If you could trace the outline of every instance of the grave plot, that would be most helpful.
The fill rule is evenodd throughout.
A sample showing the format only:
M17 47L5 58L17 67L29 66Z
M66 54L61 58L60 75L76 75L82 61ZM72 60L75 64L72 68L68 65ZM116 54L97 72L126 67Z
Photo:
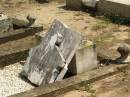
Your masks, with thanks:
M5 78L5 81L3 85L9 84L10 88L9 89L5 89L8 87L4 87L4 90L1 91L3 94L0 95L11 95L19 92L23 92L31 89L35 87L31 85L30 82L19 75L20 71L21 71L26 70L28 70L24 72L25 76L30 73L31 74L30 70L29 70L26 69L30 69L28 67L29 64L27 64L28 62L33 63L34 67L33 65L30 66L32 70L37 70L38 66L38 65L37 64L37 68L33 68L36 66L35 65L34 63L40 62L41 61L37 61L37 59L39 55L44 56L44 52L39 52L41 53L35 52L35 56L33 50L32 46L33 48L34 46L34 52L38 47L42 47L42 49L41 48L39 49L40 51L44 50L46 51L45 55L46 53L45 57L43 57L42 63L44 63L44 65L39 65L40 66L39 70L43 70L40 75L44 74L43 71L46 72L47 72L47 75L42 77L42 76L36 79L34 78L36 77L35 73L32 73L32 78L29 79L33 84L38 85L50 83L52 83L56 81L60 81L64 79L63 78L68 70L68 66L71 64L69 64L79 48L82 42L82 38L80 34L75 32L70 29L64 24L61 22L57 20L55 20L52 25L47 35L41 34L43 32L37 33L36 37L32 37L33 41L30 41L28 34L26 37L18 39L14 39L15 41L9 40L11 41L5 41L7 42L0 44L2 52L3 52L1 56L1 68L3 68L3 70L1 70L2 74L7 71L11 69L10 74L15 75L11 77L10 76L8 73L7 76L9 80L8 82L4 76L0 77L4 80ZM33 54L34 56L33 61L29 56L25 65L25 66L20 65L24 63L24 62L20 64L21 63L15 63L25 59L27 56L28 50L31 48L30 54ZM90 44L91 43L87 42L89 45L85 45L85 49L88 46L90 50ZM7 93L3 91L10 91L8 90L12 88L13 88L12 91L11 91ZM40 84L39 79L43 79L43 80ZM21 85L16 86L15 82L16 83L18 83ZM41 41L40 45L37 44L39 44L39 40ZM14 67L13 68L10 64L14 65ZM7 47L10 45L11 49ZM20 87L23 87L26 86L25 89ZM14 90L16 89L19 89L19 91ZM76 63L75 65L79 65L79 62L78 64ZM88 68L85 68L87 69L83 71L85 72ZM8 60L10 62L5 62ZM2 65L2 64L6 64L6 65ZM6 66L7 64L10 66ZM79 56L77 55L76 55L77 57ZM16 82L14 80L15 78ZM93 45L92 48L93 50ZM33 62L34 61L35 61L37 62ZM45 68L40 68L43 67ZM73 68L76 69L78 68ZM45 60L45 64L44 62ZM49 65L48 63L49 61Z
M118 46L120 45L114 42L126 42L126 38L129 43L129 28L125 26L113 24L103 21L91 16L91 14L85 12L79 11L67 10L66 7L61 4L52 1L48 3L35 5L36 4L25 7L21 7L19 6L13 10L12 8L5 10L8 14L9 10L11 15L16 15L20 14L24 16L29 13L27 12L34 13L38 16L40 23L43 23L46 32L52 22L55 18L59 19L69 26L69 32L71 28L76 30L82 32L87 38L87 41L82 40L82 41L77 48L74 53L67 53L61 50L66 49L66 47L62 49L63 43L62 45L63 36L67 34L59 34L60 32L54 36L52 33L47 35L41 30L36 30L37 26L29 26L28 20L25 22L21 22L22 20L13 19L15 25L12 32L16 34L5 35L1 34L3 42L0 43L0 49L1 47L0 54L1 54L0 61L0 83L3 88L0 88L0 96L2 97L6 96L17 97L56 97L67 96L71 97L77 95L77 91L81 93L81 97L84 96L83 93L86 93L85 97L90 96L104 97L104 95L115 97L125 95L123 96L129 97L129 74L127 70L129 71L130 66L129 65L129 51L130 53L129 46L127 49L127 45ZM44 56L43 63L46 59L52 65L44 65L52 70L47 69L43 71L48 71L50 77L43 77L47 80L44 80L45 84L40 85L39 87L35 87L34 85L30 84L30 81L20 76L20 74L24 67L27 61L25 61L28 56L29 51L32 47L32 51L37 48L42 46L41 43L46 43L44 48L47 48L47 52L46 56L50 56L49 58ZM67 44L73 42L68 39L72 36L69 33L69 37L64 41L68 40ZM98 56L97 51L103 54L108 55L106 56ZM31 58L37 59L32 61L32 63L29 61L31 64L38 60L36 56ZM53 26L57 24L57 23L62 24L66 27L67 26L60 22L56 22ZM46 40L46 36L48 36L48 42L43 42L43 40ZM98 59L101 63L97 65L97 55ZM35 82L40 83L36 81L37 79L31 77L29 78L35 80ZM98 43L96 44L88 40L89 39ZM74 58L70 58L70 54L72 54ZM96 35L94 40L93 39L93 35ZM118 52L115 49L119 47ZM37 54L38 58L41 53ZM110 55L116 55L113 57L109 56ZM34 34L30 34L32 30ZM60 30L63 28L60 25ZM54 67L59 67L53 70ZM96 67L100 64L99 68ZM106 37L103 37L105 33ZM103 50L100 48L106 48ZM109 66L103 66L105 65L111 65ZM41 68L37 70L41 71ZM33 74L36 75L35 71ZM72 73L73 75L68 76ZM35 38L35 33L37 34ZM30 53L32 57L32 53L30 52ZM70 64L65 64L68 62ZM28 76L26 72L25 75ZM128 61L125 59L128 58ZM17 36L15 39L15 35ZM72 44L71 46L76 44ZM112 52L116 52L116 54ZM31 75L30 70L29 73ZM42 74L41 72L38 74ZM69 92L70 90L72 94ZM72 95L74 93L76 95ZM30 33L27 35L25 34ZM117 41L122 40L124 41ZM33 23L33 21L30 22ZM108 64L105 63L108 62ZM90 87L93 86L93 88ZM77 96L80 97L80 95ZM39 61L34 64L39 62Z
M37 39L35 39L35 33L41 32L43 29L43 27L41 26L32 26L32 25L34 22L30 25L28 27L28 24L31 22L25 22L23 20L18 20L15 19L16 22L14 24L14 20L12 18L9 18L5 15L1 14L0 21L0 57L0 86L3 88L0 88L0 97L6 97L13 94L24 91L29 90L34 88L34 86L30 85L30 84L23 80L19 77L19 73L20 73L22 69L22 65L19 62L19 61L24 60L28 53L28 51L29 49L37 44ZM25 23L23 24L27 24L27 26L25 26L19 25L18 21L20 22L24 22ZM20 27L16 29L16 25Z
M50 83L54 82L56 80L62 80L65 75L67 71L68 66L74 55L76 50L78 47L81 41L81 36L77 33L76 33L68 28L66 25L57 20L55 20L52 25L47 35L42 41L40 45L36 47L31 49L29 53L29 56L25 65L23 69L22 75L26 76L32 83L38 85Z
M82 69L79 68L78 65L83 65L79 63L82 62L82 61L85 66L84 61L85 60L80 60L80 62L79 61L79 59L82 53L84 50L80 51L76 50L74 54L73 52L73 57L75 53L75 59L72 61L76 60L77 69L76 72L78 75L70 78L64 79L63 78L67 70L67 67L65 67L71 64L67 64L66 66L65 58L62 56L68 55L67 53L64 55L62 55L62 52L60 47L63 47L62 44L63 41L61 36L63 34L65 30L60 31L62 34L56 33L57 31L58 30L54 27L59 28L58 32L63 28L66 27L66 26L57 20L55 20L51 27L51 28L47 34L42 36L40 33L38 37L42 38L41 44L31 49L30 52L31 56L29 55L25 64L23 67L24 72L23 70L22 75L27 77L30 82L34 84L40 86L37 88L32 89L34 90L30 90L25 92L10 96L11 97L24 97L22 96L28 97L35 96L33 97L38 97L42 96L47 97L53 96L54 97L60 97L61 94L66 95L65 93L69 91L73 91L73 90L82 88L82 87L86 89L86 91L92 91L89 89L89 85L95 83L97 82L95 81L101 81L107 79L107 77L115 76L123 72L125 71L123 70L129 70L129 64L126 63L126 65L118 65L110 66L102 68L96 69L80 74L78 74L79 73L83 72ZM121 52L127 52L124 54L128 55L129 51L128 49L129 49L127 45L126 46L119 46L118 51ZM39 58L43 60L42 63L47 63L43 65L44 64L37 65L37 63L41 63L38 59L40 55L44 55L44 52L40 53L38 52L43 50L43 48L46 50L45 56ZM93 60L93 61L95 60L88 57L86 63L88 62L86 72L90 65L88 67L89 62L88 61ZM91 47L90 42L86 42L89 44L89 49L88 49L89 51ZM89 95L94 95L93 93L89 93L86 95L91 94ZM121 54L120 58L125 58L122 56ZM53 65L45 65L48 63ZM49 41L51 42L47 42L46 40L51 40ZM85 55L90 55L90 53L88 54L86 53ZM50 35L52 35L51 39L50 39ZM83 42L79 41L79 44ZM97 68L97 64L96 66L92 65ZM47 48L44 48L46 46L47 44ZM51 55L49 58L47 57L50 55ZM31 63L32 65L30 66L29 64ZM29 72L32 70L34 72ZM39 70L37 73L36 70ZM88 45L86 44L85 44L84 46ZM58 64L57 62L56 60L58 60ZM47 75L45 75L45 71ZM38 49L41 48L42 46L42 49ZM44 76L41 75L44 74ZM83 48L82 46L80 47ZM122 64L124 63L119 63ZM38 67L41 66L40 68ZM29 74L29 78L28 76Z
M16 18L8 18L6 15L2 14L1 13L0 20L0 31L1 29L0 34L0 44L5 43L9 41L11 41L23 38L25 37L34 35L34 34L39 32L43 30L43 27L41 26L37 26L35 25L34 27L34 25L36 18L32 16L28 15L30 16L27 16L27 21L18 19Z
M1 25L0 42L1 46L0 44L1 51L0 56L1 60L0 61L1 64L5 63L7 64L12 60L14 60L12 56L15 56L15 54L19 56L18 60L20 60L21 59L23 55L22 54L20 59L20 56L21 52L25 52L25 56L26 55L28 50L33 46L36 45L37 41L35 38L35 33L37 33L43 31L43 27L41 26L31 26L34 22L35 20L34 19L29 17L30 19L31 20L27 22L22 20L15 19L15 21L14 23L14 19L10 18L9 19L7 16L2 14L0 18L1 18ZM3 20L3 17L6 17L8 18L4 18ZM20 26L19 24L22 22L22 23ZM20 28L15 28L16 26ZM28 25L29 23L29 27Z

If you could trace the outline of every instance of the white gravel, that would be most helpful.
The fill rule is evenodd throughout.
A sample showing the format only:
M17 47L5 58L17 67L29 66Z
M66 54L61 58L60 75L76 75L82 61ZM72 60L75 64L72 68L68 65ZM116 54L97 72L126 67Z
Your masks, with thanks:
M18 93L26 91L34 88L33 86L28 83L24 81L20 78L19 79L19 74L21 71L22 67L23 66L18 63L15 64L13 64L5 67L1 69L0 70L0 97L5 97Z

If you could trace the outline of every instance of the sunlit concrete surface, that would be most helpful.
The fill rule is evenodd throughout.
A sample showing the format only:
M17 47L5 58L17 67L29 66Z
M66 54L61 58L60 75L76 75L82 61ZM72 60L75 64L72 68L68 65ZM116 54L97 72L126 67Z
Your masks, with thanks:
M130 18L130 0L100 0L98 4L98 11L101 13L111 15L122 16L120 17Z

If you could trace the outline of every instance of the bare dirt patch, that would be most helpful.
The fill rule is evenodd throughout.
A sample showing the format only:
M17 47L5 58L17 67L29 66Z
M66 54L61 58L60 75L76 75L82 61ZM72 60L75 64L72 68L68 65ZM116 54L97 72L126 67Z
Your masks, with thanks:
M117 32L112 35L118 40L125 40L129 38L129 32Z
M67 93L57 97L129 97L130 93L130 86L129 81L130 83L129 71L126 73L122 73L106 78L102 80L100 80L92 84L87 85L84 89L82 87L81 89L72 91ZM87 86L87 90L86 88Z

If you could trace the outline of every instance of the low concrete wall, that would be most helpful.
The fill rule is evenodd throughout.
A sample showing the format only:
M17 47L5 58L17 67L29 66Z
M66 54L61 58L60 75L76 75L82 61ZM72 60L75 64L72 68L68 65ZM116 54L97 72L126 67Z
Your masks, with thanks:
M84 8L85 7L95 8L96 5L99 0L66 0L66 5L67 7L72 9L75 10L80 10Z
M98 69L82 74L66 79L65 80L56 82L52 84L49 84L45 85L35 88L32 90L27 91L22 93L19 93L15 95L9 96L12 97L56 97L67 92L77 89L77 87L84 86L89 83L92 83L99 80L106 78L111 76L122 72L122 70L129 69L130 69L130 65L116 65L118 66L114 65L116 66L110 66Z
M33 0L0 0L0 6L5 7L19 7L23 5L33 3L37 1Z
M80 10L82 7L82 0L66 0L66 6L69 8L76 10Z
M28 3L36 0L0 0L0 3L14 3L12 4L17 3Z
M120 3L120 2L116 0L117 1L107 0L100 0L99 4L98 2L98 8L97 6L99 13L100 13L108 15L114 15L127 18L130 18L130 5L126 3L127 4L123 3ZM125 3L125 0L124 1Z
M98 67L97 64L97 54L95 44L92 42L87 40L86 42L81 45L80 45L75 54L75 55L72 60L69 66L69 71L72 75L79 74L83 73Z

